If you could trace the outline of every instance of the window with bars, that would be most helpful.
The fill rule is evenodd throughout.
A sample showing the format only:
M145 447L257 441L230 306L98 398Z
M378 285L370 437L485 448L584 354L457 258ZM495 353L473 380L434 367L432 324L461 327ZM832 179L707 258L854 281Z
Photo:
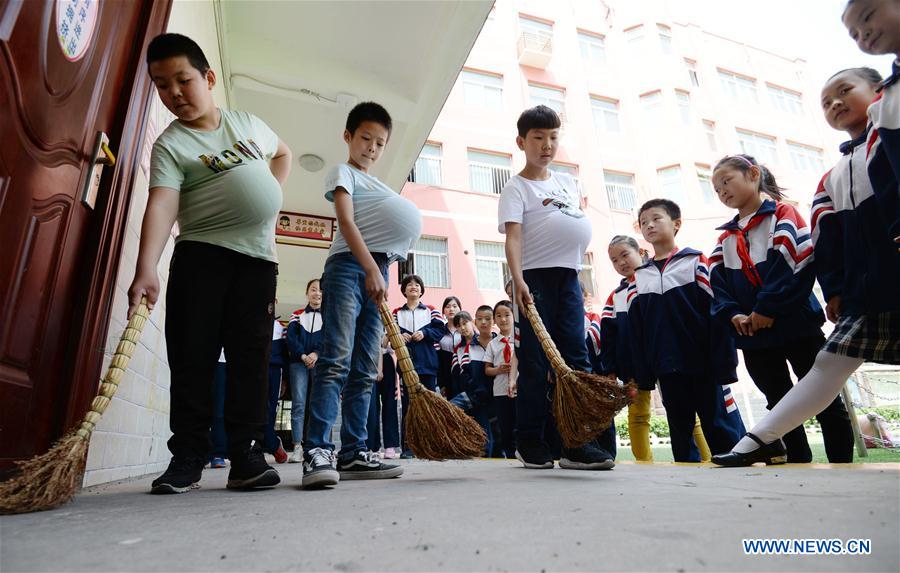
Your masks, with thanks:
M494 290L502 291L506 283L511 277L505 254L505 247L503 243L475 241L476 282L479 289Z
M711 181L711 172L709 166L701 165L696 165L696 173L701 192L701 196L705 204L713 204L716 200L716 194Z
M595 64L604 63L606 59L605 41L604 37L583 32L578 32L578 40L581 59L590 64Z
M739 129L736 130L742 153L753 156L759 162L766 164L777 162L777 155L776 138Z
M707 137L707 141L709 149L714 152L718 149L717 143L715 123L714 121L707 120L703 120L704 129Z
M585 253L582 264L582 268L579 272L579 280L592 298L596 295L594 283L593 260L592 253Z
M433 185L437 186L441 185L441 146L437 144L425 144L420 153L409 176L409 181L427 185Z
M818 174L824 172L825 168L822 149L820 149L805 145L792 143L788 142L788 148L794 168L801 171L809 171Z
M657 25L657 30L661 49L664 54L672 54L673 51L672 46L672 33L670 27L660 24Z
M795 115L801 115L803 110L802 98L801 94L772 85L768 85L767 88L770 100L775 108L783 112Z
M565 91L561 89L546 87L537 85L529 84L529 93L532 106L544 105L556 111L559 116L562 123L565 123Z
M603 99L595 97L590 98L592 113L595 127L599 133L616 133L620 132L619 114L619 105L617 101Z
M502 108L502 89L503 77L467 70L463 70L460 75L462 80L464 95L464 101L468 105L498 110Z
M660 187L664 197L677 203L681 206L684 206L685 195L680 166L673 166L657 170Z
M511 158L508 156L469 150L468 155L470 182L470 190L477 192L499 195L512 174L511 165Z
M696 61L685 58L684 60L686 69L687 69L690 82L692 86L697 87L700 85L698 72L696 68Z
M758 103L757 83L755 79L745 77L721 70L719 70L719 74L720 82L724 92L735 100L753 103Z
M604 179L610 208L618 210L631 211L636 207L637 198L635 188L634 176L631 174L617 173L604 171Z
M398 264L398 280L402 282L403 278L412 274L417 274L422 278L426 287L449 288L448 243L446 238L421 236L410 250L406 260Z
M689 126L692 122L691 105L690 95L686 92L676 91L676 98L682 123Z

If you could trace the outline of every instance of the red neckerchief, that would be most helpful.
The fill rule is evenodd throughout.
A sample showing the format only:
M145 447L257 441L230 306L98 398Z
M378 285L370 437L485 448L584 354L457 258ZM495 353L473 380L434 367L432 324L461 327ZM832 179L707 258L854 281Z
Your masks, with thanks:
M504 345L503 352L503 359L505 363L510 363L512 351L509 342L509 338L506 336L501 337L501 341Z
M736 251L738 256L741 261L741 271L747 279L754 287L758 287L762 286L762 280L752 260L749 250L749 245L747 241L747 234L755 227L762 223L766 218L765 216L758 216L754 215L743 229L727 229L726 234L736 237Z

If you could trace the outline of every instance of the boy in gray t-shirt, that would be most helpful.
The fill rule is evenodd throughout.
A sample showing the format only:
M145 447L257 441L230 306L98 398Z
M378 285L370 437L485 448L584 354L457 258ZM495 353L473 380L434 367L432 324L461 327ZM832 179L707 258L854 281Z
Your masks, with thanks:
M268 363L274 312L277 265L274 247L275 220L282 204L281 186L290 172L291 152L265 123L249 113L217 109L211 92L217 78L195 41L178 34L161 34L150 43L147 54L148 70L163 104L177 117L158 138L152 150L149 198L142 226L140 248L134 279L129 291L129 317L145 295L151 309L159 296L158 262L177 217L180 229L169 271L165 330L171 381L170 425L173 435L167 444L173 456L167 470L151 484L152 493L184 493L196 486L209 453L214 373L222 346L227 358L227 384L224 410L228 457L232 460L227 487L235 490L275 486L281 478L266 462L261 446L267 414Z
M421 218L416 206L393 191L367 172L381 156L391 132L391 117L383 107L373 102L365 102L356 106L348 116L344 136L349 152L348 162L332 169L327 176L325 197L334 203L339 230L329 252L321 282L323 297L322 309L323 335L309 406L310 418L307 426L302 487L313 488L334 485L341 479L371 479L396 477L402 474L402 467L381 463L378 456L367 450L367 422L372 386L378 373L378 362L381 358L380 342L384 331L377 307L385 301L388 265L397 259L405 259L411 244L420 236ZM342 409L341 450L337 459L330 438L339 403Z

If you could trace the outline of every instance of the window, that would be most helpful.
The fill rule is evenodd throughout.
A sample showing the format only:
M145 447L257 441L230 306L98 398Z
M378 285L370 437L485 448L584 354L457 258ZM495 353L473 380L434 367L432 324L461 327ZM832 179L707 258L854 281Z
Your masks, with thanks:
M822 150L810 146L788 142L788 147L794 168L800 171L809 171L818 174L824 172L825 168Z
M680 91L676 91L676 98L682 123L689 126L692 122L690 96L688 93Z
M750 155L754 157L760 162L764 164L777 162L776 138L738 129L737 134L742 153Z
M552 48L553 28L552 24L519 15L519 26L521 35L524 40L527 47L542 51L546 51Z
M657 125L661 124L663 119L662 108L663 101L661 92L658 91L646 94L640 96L640 101L643 108L645 121L653 125Z
M644 30L642 25L639 25L624 31L627 41L632 45L637 45L643 40L644 36Z
M581 58L586 62L592 64L604 63L606 58L605 53L605 39L601 36L596 35L583 32L578 32L578 39Z
M502 290L511 276L506 260L504 243L475 241L475 260L477 285L478 289Z
M551 163L548 167L549 170L554 172L559 173L565 174L571 176L575 180L576 184L579 184L578 173L578 167L573 165L564 164L558 163Z
M423 280L426 287L449 288L448 253L447 238L421 236L410 250L406 261L400 264L398 271L399 281L411 274L418 274Z
M657 28L661 50L665 54L672 54L672 40L671 29L667 26L658 23Z
M511 175L511 160L509 156L468 150L468 156L470 179L470 187L472 191L499 195Z
M801 94L775 86L769 85L767 87L772 106L781 111L795 115L802 115L802 98Z
M604 171L604 178L609 204L611 209L628 211L632 211L636 206L636 196L634 179L634 175Z
M717 143L715 127L715 122L708 120L703 120L704 129L706 133L709 150L714 152L717 151Z
M676 202L683 207L685 200L685 194L681 174L680 166L668 167L657 171L662 194L666 198Z
M617 101L608 100L595 97L591 97L590 99L593 118L595 127L598 132L605 133L618 133L620 130L619 117L619 106Z
M756 83L755 79L745 77L721 70L719 70L719 76L723 91L735 100L758 103L758 96Z
M716 200L716 194L713 186L711 182L711 174L709 166L700 165L696 165L696 172L701 192L702 199L705 204L713 204Z
M592 298L596 295L594 285L594 280L592 258L592 253L585 253L583 258L582 267L578 274L580 283L585 287Z
M441 185L441 146L436 144L426 144L423 147L410 174L409 181L419 183L426 185Z
M503 80L501 76L476 72L467 70L462 70L461 75L463 86L465 103L469 105L494 109L501 109L502 105L502 84Z
M696 67L696 61L685 58L684 60L688 73L690 84L695 87L699 87L700 83L699 80L699 76Z
M565 91L561 89L540 86L538 85L529 84L529 89L531 106L544 105L551 108L559 114L561 122L565 123Z

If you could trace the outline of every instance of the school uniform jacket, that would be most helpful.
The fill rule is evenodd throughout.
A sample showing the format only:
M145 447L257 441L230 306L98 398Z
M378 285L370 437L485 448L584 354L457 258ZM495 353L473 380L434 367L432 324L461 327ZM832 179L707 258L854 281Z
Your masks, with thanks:
M449 397L453 390L453 374L455 351L457 345L460 341L461 337L458 332L446 330L444 335L438 343L438 362L437 383L438 387L444 389Z
M892 67L892 74L882 82L880 92L868 109L871 126L868 138L866 155L868 173L879 209L888 225L888 231L890 238L900 236L900 183L900 62L894 60Z
M808 226L795 207L767 199L749 220L744 230L738 224L738 215L718 229L723 231L709 259L710 274L714 297L712 313L735 339L737 347L749 349L777 347L802 337L821 336L821 326L824 322L824 314L818 301L812 293L815 276L813 246ZM758 331L752 336L739 335L730 321L736 314L749 315L753 312L775 319L772 327Z
M593 371L599 372L599 358L601 346L601 316L592 312L586 312L584 316L585 343L589 360Z
M406 305L393 309L393 314L400 328L401 333L413 334L418 331L422 331L424 338L420 341L411 341L407 343L407 348L418 375L435 376L438 371L438 363L437 346L442 337L447 333L445 321L440 312L433 308L420 302L416 309L410 310Z
M703 376L718 384L729 384L736 381L737 356L733 340L711 314L713 294L709 281L708 262L702 253L694 249L686 248L676 251L662 271L651 261L638 268L634 275L637 291L628 310L629 338L636 381L642 387L652 386L659 377L675 373Z
M456 360L458 381L457 386L459 392L465 392L473 403L477 405L485 405L491 400L493 388L493 378L486 375L484 368L484 358L486 350L479 342L477 335L469 341L462 339L457 346L455 354Z
M900 204L896 201L897 187L886 158L870 160L870 152L883 153L886 147L880 135L873 138L871 128L867 134L841 145L842 159L823 177L813 198L811 222L811 238L814 246L817 277L826 301L835 296L841 296L841 314L852 316L900 310L900 299L897 295L900 282L900 254L890 229L900 217ZM878 177L871 178L876 168L882 171Z
M601 313L601 341L599 359L599 372L605 375L614 374L620 379L624 381L635 379L629 335L629 323L628 310L631 303L637 295L637 288L634 277L629 278L623 278L618 287L609 295ZM652 390L655 386L655 380L651 382L645 381L644 386L639 386L641 390Z
M322 332L322 313L308 305L303 309L295 310L287 327L287 348L291 362L300 362L302 355L314 352L319 353L321 348Z

